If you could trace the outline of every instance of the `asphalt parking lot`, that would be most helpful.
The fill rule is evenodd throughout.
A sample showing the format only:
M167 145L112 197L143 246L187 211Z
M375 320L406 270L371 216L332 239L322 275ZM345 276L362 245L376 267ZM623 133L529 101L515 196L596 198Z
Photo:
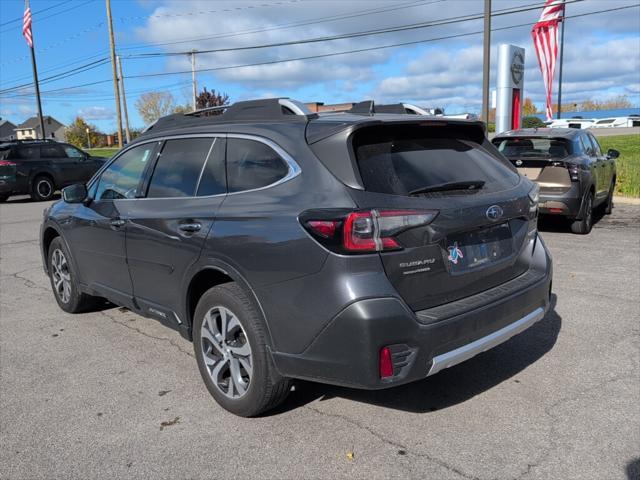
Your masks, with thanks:
M589 236L574 236L559 222L544 222L542 234L555 260L553 308L541 322L503 345L426 380L391 390L370 393L302 382L279 410L259 419L239 419L218 407L205 389L194 361L191 344L158 323L115 308L82 315L69 315L58 309L41 266L37 237L44 204L17 199L0 206L0 477L4 479L59 478L212 478L296 478L569 479L640 479L640 206L618 205L612 216L601 219Z

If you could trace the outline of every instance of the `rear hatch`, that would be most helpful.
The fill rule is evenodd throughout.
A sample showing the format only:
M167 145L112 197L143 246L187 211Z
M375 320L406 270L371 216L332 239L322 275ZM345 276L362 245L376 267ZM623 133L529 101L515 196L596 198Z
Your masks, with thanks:
M386 222L387 215L394 219L393 228L389 226L393 239L378 249L387 276L398 292L412 309L421 310L457 300L497 286L526 272L529 268L531 253L528 238L536 223L529 194L533 185L515 173L485 138L483 128L477 123L464 124L446 121L431 122L423 121L417 122L387 123L358 128L349 137L351 155L362 188L349 188L350 193L361 210L373 212L373 217ZM431 212L428 222L412 222L425 212Z
M518 170L518 172L533 181L537 182L544 193L562 194L571 188L571 179L572 169L576 169L575 164L570 161L572 153L572 146L570 141L563 138L529 137L510 137L506 138L494 138L493 143L500 152L507 157Z

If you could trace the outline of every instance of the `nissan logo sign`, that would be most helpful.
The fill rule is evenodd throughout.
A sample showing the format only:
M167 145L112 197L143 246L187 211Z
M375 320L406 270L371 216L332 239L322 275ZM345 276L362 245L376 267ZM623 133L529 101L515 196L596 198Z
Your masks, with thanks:
M486 212L486 217L491 220L497 220L501 218L503 214L503 210L500 206L496 205L492 205L494 206L489 207Z
M524 73L524 59L522 53L516 52L513 57L512 61L511 70L512 79L515 85L519 85L521 83Z

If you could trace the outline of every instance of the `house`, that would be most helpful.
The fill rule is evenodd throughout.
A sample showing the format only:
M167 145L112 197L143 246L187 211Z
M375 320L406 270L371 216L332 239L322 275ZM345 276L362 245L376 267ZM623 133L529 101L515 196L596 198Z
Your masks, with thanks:
M13 140L16 135L15 129L16 125L9 121L4 119L0 118L0 141Z
M30 118L15 128L16 138L20 140L37 139L42 138L39 118L35 116ZM66 126L52 117L50 116L44 116L43 119L46 133L45 138L49 138L64 142L64 131Z

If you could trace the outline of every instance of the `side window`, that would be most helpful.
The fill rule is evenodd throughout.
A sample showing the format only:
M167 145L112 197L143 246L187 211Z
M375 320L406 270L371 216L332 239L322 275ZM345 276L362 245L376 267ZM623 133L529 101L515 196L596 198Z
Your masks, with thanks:
M229 192L236 192L264 187L274 183L283 178L288 172L288 167L285 161L270 147L260 142L246 139L228 138L227 143L227 179Z
M22 159L37 159L39 155L38 147L30 146L24 146L18 148L14 150L15 154L15 158Z
M40 158L52 159L67 158L66 154L64 152L60 146L56 145L45 145L40 147Z
M133 198L137 196L141 178L149 161L156 144L154 141L131 149L120 156L103 172L99 180L95 195L95 200L109 200Z
M586 134L580 136L580 141L582 145L582 148L585 153L590 156L593 156L593 148Z
M599 143L597 141L593 135L589 134L588 135L588 136L593 146L594 151L596 156L602 156L602 155Z
M226 193L226 175L224 159L225 159L225 140L222 138L216 138L203 170L198 187L197 196L206 196Z
M64 151L69 158L83 158L85 157L84 153L79 150L76 148L69 145L63 145L63 147Z
M160 198L194 196L196 192L196 187L205 161L211 149L213 138L191 138L166 141L152 175L147 195L148 198Z

